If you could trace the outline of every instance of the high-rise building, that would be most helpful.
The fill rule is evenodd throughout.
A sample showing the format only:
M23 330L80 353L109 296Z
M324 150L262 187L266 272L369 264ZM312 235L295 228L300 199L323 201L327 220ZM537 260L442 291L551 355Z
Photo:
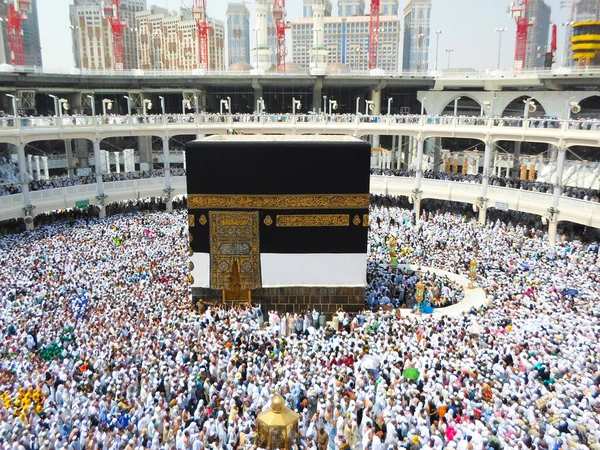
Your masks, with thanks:
M25 66L30 66L41 67L42 63L40 39L39 27L37 11L37 0L32 0L31 5L32 8L31 13L27 14L27 19L22 25L23 36L22 37L23 42L24 60ZM8 34L8 27L5 20L0 20L0 64L12 64L12 56ZM0 1L0 17L7 18L8 5L6 2Z
M384 16L397 16L399 11L398 4L398 0L382 0L380 4L380 14Z
M430 30L431 0L409 0L404 10L404 33L403 50L402 69L406 71L427 71L430 40Z
M159 8L149 10L136 13L136 25L138 36L138 41L140 68L144 70L192 70L200 68L200 57L197 25L188 10L184 10L179 14L170 14ZM209 59L208 70L225 70L225 58L224 46L225 36L224 23L211 18L207 18L209 28L208 33Z
M324 31L323 44L327 51L326 64L339 63L346 64L352 71L368 70L370 16L366 15L337 17L327 16L323 17L323 27ZM398 61L401 22L397 16L381 15L380 20L378 63L377 67L387 71L398 71ZM315 34L312 18L302 18L292 22L291 27L293 44L292 49L292 61L305 69L311 67L316 68L314 61L311 61L311 51L314 47Z
M338 16L342 17L361 16L365 14L365 0L338 0L337 4L338 6Z
M32 8L31 13L27 14L27 20L22 24L23 40L23 46L25 62L25 66L36 67L42 67L42 60L39 27L37 9L37 0L31 0L31 6Z
M227 10L227 34L228 56L228 66L238 62L242 62L250 64L250 36L249 11L244 3L229 3Z
M2 20L0 22L0 64L10 64L11 55L10 50L8 35L8 29L6 21ZM0 2L0 17L6 17L8 5L6 3Z
M565 40L565 47L562 64L565 66L570 66L574 64L585 67L587 63L598 58L599 53L596 46L598 41L596 31L598 27L593 30L582 30L586 36L584 45L581 43L582 37L578 37L573 41L574 26L569 26L566 31ZM576 28L582 28L580 24L600 21L600 2L597 0L580 0L573 4L572 18ZM573 52L573 45L576 45L579 51ZM594 53L592 58L590 53Z
M113 43L111 26L104 14L101 0L74 0L74 4L70 6L71 25L74 57L76 67L85 69L106 70L114 70ZM138 62L137 37L138 31L135 24L135 13L146 9L146 0L122 0L120 5L119 14L120 20L126 24L123 34L124 62L124 69L128 70L138 68Z
M525 69L545 68L545 58L543 54L548 51L550 28L551 23L550 20L551 8L546 4L544 0L531 0L529 10L529 20L532 25L528 30L526 49Z

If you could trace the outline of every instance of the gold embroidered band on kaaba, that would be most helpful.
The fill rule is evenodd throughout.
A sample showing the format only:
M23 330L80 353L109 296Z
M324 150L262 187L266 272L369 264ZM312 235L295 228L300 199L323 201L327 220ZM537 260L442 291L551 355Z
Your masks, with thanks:
M346 214L312 214L308 215L276 215L276 227L314 227L337 226L349 226L350 222L350 216Z
M368 209L370 201L369 194L301 194L267 195L223 194L188 194L188 209L272 209L278 210L293 209Z

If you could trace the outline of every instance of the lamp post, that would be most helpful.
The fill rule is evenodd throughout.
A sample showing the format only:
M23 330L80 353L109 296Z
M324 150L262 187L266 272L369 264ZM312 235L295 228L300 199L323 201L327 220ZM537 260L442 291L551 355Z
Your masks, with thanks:
M163 116L166 114L165 109L165 100L163 96L159 96L160 101L161 105L161 112Z
M338 105L337 101L332 99L333 100L329 100L329 115L332 115L332 111L333 111L337 110L338 106Z
M58 97L54 95L50 94L47 95L52 98L53 98L54 102L54 112L56 116L60 116L59 111Z
M454 117L457 117L458 115L458 102L461 98L462 97L457 97L454 101Z
M64 111L68 111L70 108L70 106L67 99L63 98L61 98L58 100L60 116L62 116Z
M294 98L292 98L292 104L293 114L295 117L297 110L300 110L302 106L301 101Z
M359 97L361 96L357 97L356 102L356 115L359 115L360 111L359 112L360 108L360 101L361 97Z
M123 97L127 100L127 107L128 115L130 118L132 114L131 107L131 98L127 95Z
M374 102L371 100L365 100L366 105L365 108L365 115L369 115L370 109L371 111L374 107Z
M449 71L450 68L450 57L452 52L454 52L454 49L446 49L446 52L448 56L448 65L447 67Z
M531 101L536 99L533 97L531 97L526 100L524 100L525 105L524 110L524 119L527 120L529 119L530 108L531 104L536 105Z
M257 101L257 113L260 115L264 113L265 107L265 103L263 97L260 97Z
M422 313L421 308L421 304L423 300L424 296L424 291L425 287L422 281L420 279L419 281L416 285L416 293L417 309L416 314L420 314Z
M393 99L394 98L390 97L388 98L387 113L388 117L391 113L391 105L393 101Z
M220 114L223 115L223 106L230 114L230 97L227 97L227 99L221 99L220 102Z
M113 103L112 100L108 99L104 99L102 100L103 108L103 115L106 116L107 114L107 110L111 110L112 108Z
M470 280L469 289L473 289L474 287L474 281L476 277L477 266L477 262L475 258L474 258L470 261L469 266L469 272Z
M189 100L183 99L182 102L182 114L185 115L186 113L186 109L191 109L191 103Z
M421 116L423 116L425 112L425 101L427 98L428 97L423 97L423 99L421 101Z
M434 32L436 35L436 48L435 65L435 69L437 73L438 67L439 47L439 42L440 34L444 33L443 32L443 30L435 30Z
M502 33L507 31L507 28L497 28L494 30L498 33L499 37L498 53L497 64L497 69L500 69L501 55L502 35Z
M147 110L151 110L152 108L152 101L149 99L144 99L142 103L143 107L143 115L146 116L147 114Z
M92 112L92 117L95 117L95 99L94 95L87 95L87 98L90 99L90 103Z
M199 112L198 96L195 92L194 97L194 102L195 114L197 115Z
M14 118L18 117L17 104L17 100L15 96L11 94L6 94L7 97L11 98L13 113Z

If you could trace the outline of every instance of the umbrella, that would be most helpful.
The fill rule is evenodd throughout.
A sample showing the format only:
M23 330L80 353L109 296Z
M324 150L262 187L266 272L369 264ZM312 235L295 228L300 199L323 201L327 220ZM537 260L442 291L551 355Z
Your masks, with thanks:
M415 368L409 368L405 370L404 369L403 376L407 379L412 380L416 380L419 378L420 374L419 370Z
M361 367L367 370L374 370L378 368L380 363L380 362L379 358L372 356L368 355L366 356L365 356L361 362Z
M578 295L578 290L573 288L569 288L568 290L567 288L567 295L574 296Z

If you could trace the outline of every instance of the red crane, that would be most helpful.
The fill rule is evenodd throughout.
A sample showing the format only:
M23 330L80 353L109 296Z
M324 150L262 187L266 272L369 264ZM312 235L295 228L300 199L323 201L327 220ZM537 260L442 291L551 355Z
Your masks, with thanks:
M512 16L515 20L517 26L514 65L514 69L519 71L524 69L527 52L527 45L528 31L532 24L529 17L530 4L530 0L514 0L510 9Z
M30 13L32 9L30 0L13 0L9 2L7 14L8 30L8 34L11 52L11 64L17 66L25 66L25 60L23 44L23 34L22 25L27 19L27 13Z
M192 13L198 29L199 64L199 68L205 70L209 70L209 53L208 32L212 27L208 25L206 10L206 0L194 0Z
M377 68L378 52L378 46L380 23L380 0L371 0L370 13L370 26L369 31L370 35L369 48L369 53L368 66L369 70Z
M124 70L124 55L123 32L127 25L119 19L120 0L107 0L104 4L103 11L104 16L106 17L111 27L113 46L113 64L115 70Z
M275 0L273 7L273 18L276 26L277 64L277 71L285 71L286 67L286 57L287 53L285 31L291 27L286 21L285 6L285 0Z

